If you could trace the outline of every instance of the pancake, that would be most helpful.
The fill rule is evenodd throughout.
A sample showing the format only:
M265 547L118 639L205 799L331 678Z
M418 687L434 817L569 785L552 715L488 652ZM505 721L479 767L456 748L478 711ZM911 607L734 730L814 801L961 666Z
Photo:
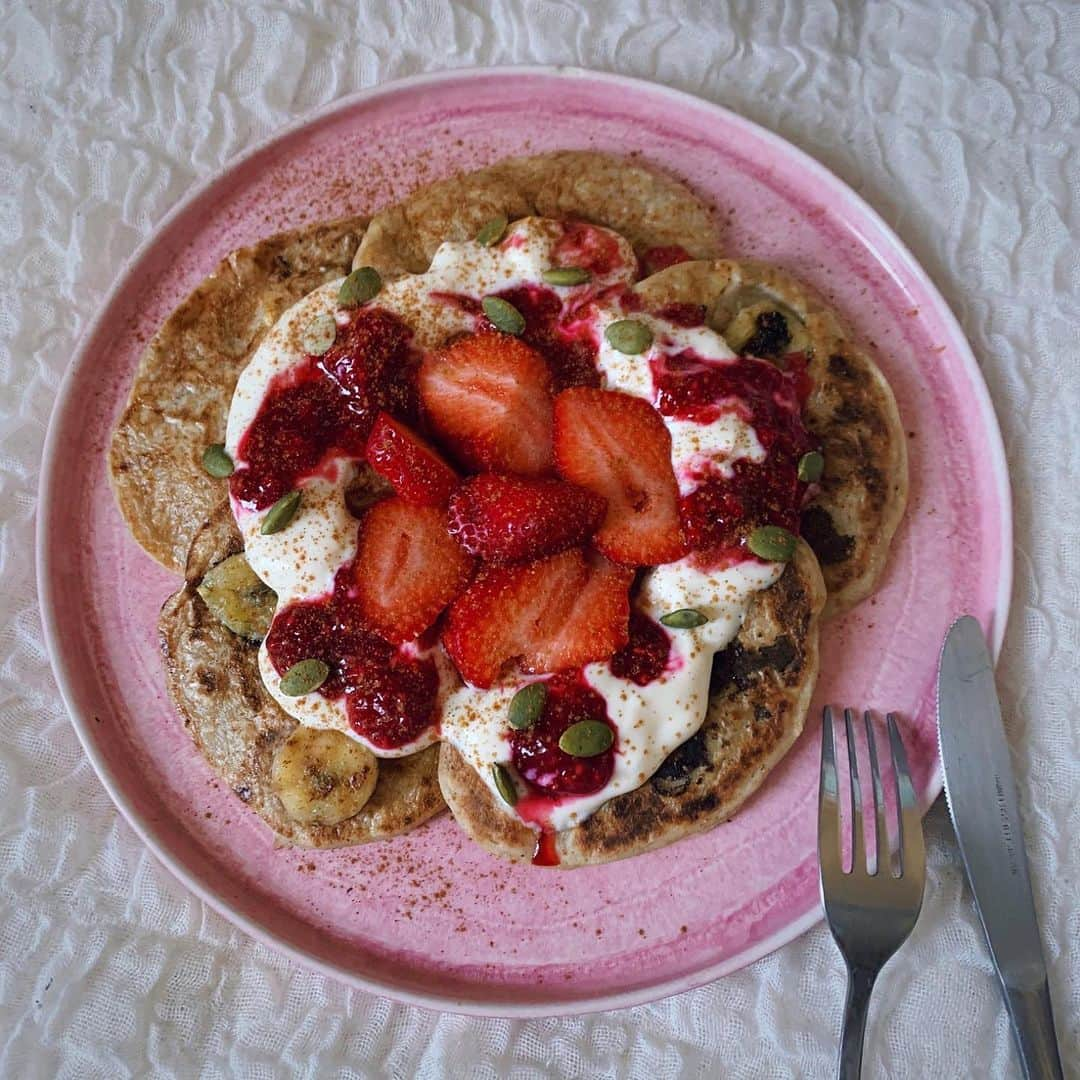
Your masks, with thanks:
M801 533L818 556L828 593L824 618L846 613L874 590L886 566L890 544L906 506L908 486L906 438L891 388L869 354L857 344L838 316L810 289L781 270L755 261L689 262L670 267L640 282L635 289L652 305L682 302L707 305L707 325L725 334L751 335L744 350L771 360L788 351L806 351L813 385L804 413L806 428L821 441L825 464L819 491L802 512ZM785 337L784 330L757 319L779 300L803 323Z
M718 228L713 210L681 181L639 160L587 151L561 151L546 154L506 159L484 169L459 175L424 187L373 216L355 257L354 266L373 265L385 278L426 271L441 242L472 240L484 223L501 214L512 220L527 216L579 219L616 230L629 241L640 259L653 248L679 245L695 259L714 258L720 251Z
M177 307L155 335L141 361L127 403L114 432L110 454L110 472L117 503L134 538L151 555L169 569L181 574L194 532L227 497L226 486L207 475L200 462L206 446L223 441L228 410L236 380L267 331L287 308L319 285L347 274L365 225L365 218L353 217L286 232L233 252Z
M582 824L556 834L556 846L562 868L603 863L639 854L709 829L731 817L764 780L800 734L817 679L819 662L818 621L825 602L825 588L815 556L801 540L793 560L775 585L755 595L735 642L714 658L709 713L701 730L668 757L654 776L640 788L612 799ZM444 741L440 749L439 781L452 814L471 837L494 854L520 862L533 858L537 835L504 807L456 749Z
M211 614L196 590L207 570L243 548L227 502L197 533L190 550L184 587L164 603L159 620L159 636L166 667L168 690L189 734L215 773L284 841L298 846L326 848L360 844L408 832L446 808L438 786L438 746L433 746L408 757L379 760L375 791L357 814L334 825L309 825L292 820L270 784L271 766L276 751L298 725L266 693L257 665L258 645L233 633Z

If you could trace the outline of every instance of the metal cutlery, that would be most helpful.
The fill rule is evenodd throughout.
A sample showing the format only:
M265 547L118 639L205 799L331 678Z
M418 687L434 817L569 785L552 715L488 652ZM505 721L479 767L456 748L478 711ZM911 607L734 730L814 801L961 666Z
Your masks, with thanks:
M887 808L871 714L867 711L862 718L869 759L875 843L873 869L869 870L855 736L860 725L852 709L844 709L850 792L848 823L852 857L850 869L845 869L841 836L841 808L831 707L824 708L819 805L818 838L821 891L827 922L847 965L848 983L837 1075L842 1080L856 1080L860 1076L864 1038L870 998L877 975L914 928L922 904L925 876L925 852L919 811L895 714L888 713L887 724L894 790L896 858L890 852Z

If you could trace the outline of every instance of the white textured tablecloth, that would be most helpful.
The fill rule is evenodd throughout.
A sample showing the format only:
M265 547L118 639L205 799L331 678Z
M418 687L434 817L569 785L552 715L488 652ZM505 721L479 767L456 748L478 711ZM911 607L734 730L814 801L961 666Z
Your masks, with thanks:
M35 599L32 548L38 465L49 409L79 334L128 256L186 190L273 129L338 96L396 77L445 66L525 62L569 63L653 78L724 104L778 132L831 166L894 225L951 301L982 363L1004 432L1016 503L1016 583L999 680L1019 780L1035 888L1067 1074L1080 1077L1080 505L1075 484L1080 467L1080 7L1058 4L903 2L721 5L543 0L447 5L432 2L212 4L0 0L0 1077L295 1076L824 1076L832 1069L844 987L839 955L821 927L748 969L701 990L626 1012L538 1022L480 1021L404 1008L301 970L232 928L168 876L118 816L82 754L50 676ZM877 987L867 1050L869 1075L914 1078L1019 1075L1007 1024L944 808L936 805L927 821L929 876L922 920Z

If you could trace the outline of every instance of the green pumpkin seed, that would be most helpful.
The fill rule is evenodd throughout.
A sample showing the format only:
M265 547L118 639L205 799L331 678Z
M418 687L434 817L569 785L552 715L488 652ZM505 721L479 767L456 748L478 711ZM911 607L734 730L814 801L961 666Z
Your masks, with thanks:
M600 721L586 720L575 723L565 730L559 740L559 747L566 753L575 757L594 757L610 749L614 741L614 734L608 725Z
M614 322L606 328L605 337L609 344L619 352L629 355L637 355L646 351L651 345L653 341L653 333L645 324L635 320L628 319Z
M508 225L508 218L504 215L499 215L487 221L480 229L476 235L476 242L485 247L490 247L497 243L503 236Z
M513 807L518 800L518 793L512 777L508 769L503 764L495 763L492 766L492 773L494 782L499 794L507 805Z
M294 517L301 503L301 494L300 490L294 490L281 497L270 509L263 520L260 530L261 535L269 535L279 532L288 526Z
M749 537L748 546L754 554L767 561L784 562L790 561L794 554L796 546L796 537L790 532L782 527L769 525L756 528Z
M301 344L307 354L317 356L322 355L328 351L334 343L337 333L337 325L334 316L324 312L311 320L304 329L301 338Z
M325 682L329 675L329 666L320 659L309 658L292 665L281 678L279 688L282 694L292 697L298 697L314 691Z
M558 286L573 286L583 284L591 280L591 274L587 269L580 267L554 267L543 271L542 278L546 283Z
M666 627L677 629L692 629L703 625L710 620L702 613L694 609L680 609L661 616L659 622Z
M490 322L500 331L516 336L520 335L525 329L525 320L521 313L510 303L500 298L488 296L483 299L482 306L484 313Z
M509 707L509 721L512 728L520 730L531 727L542 713L547 696L547 686L542 682L535 682L524 687L517 692L511 700Z
M359 306L369 301L377 295L382 287L381 277L376 269L369 266L356 269L346 277L339 290L338 297L339 305L346 308Z
M823 474L824 462L823 455L816 450L803 455L798 464L798 476L799 480L809 483L817 482Z
M205 471L214 478L226 478L232 475L235 468L234 463L223 444L212 444L205 449L202 458L202 464Z

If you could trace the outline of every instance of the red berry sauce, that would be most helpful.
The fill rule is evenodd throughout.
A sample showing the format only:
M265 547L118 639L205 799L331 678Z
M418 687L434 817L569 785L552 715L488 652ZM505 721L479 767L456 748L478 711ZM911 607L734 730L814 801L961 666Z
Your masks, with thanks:
M308 658L322 659L330 668L330 675L317 692L331 701L343 697L352 728L380 749L397 749L412 742L437 720L435 709L439 680L436 666L431 658L418 659L389 644L366 627L350 590L356 571L352 560L336 572L334 591L322 599L293 602L277 613L266 639L267 653L277 673L282 676L292 665Z
M598 345L588 320L575 320L572 313L564 314L563 302L554 290L539 285L527 285L499 292L498 296L512 304L525 318L525 328L521 336L522 340L541 354L551 368L554 392L577 386L599 387L601 379L596 364Z
M581 221L565 222L563 235L553 248L552 255L553 265L557 267L576 267L586 269L595 277L603 277L617 268L622 262L619 243L616 237L606 230Z
M307 355L302 362L272 379L255 418L238 444L240 465L229 481L233 497L252 510L266 509L306 478L318 474L331 456L362 457L368 434L380 409L405 420L417 414L416 368L419 360L410 344L411 332L404 322L391 313L378 308L363 308L354 313L346 326L339 327L335 344L322 356Z
M680 302L672 302L658 309L655 314L673 324L682 327L691 328L704 326L706 317L706 305Z
M607 784L614 770L614 758L617 742L617 731L609 719L604 699L584 682L579 671L561 673L548 681L548 695L541 715L531 727L511 732L512 761L518 773L536 794L555 798L593 794ZM595 720L611 726L616 741L610 749L594 757L580 758L565 753L558 745L560 737L570 726L584 720ZM519 814L524 810L519 802Z
M734 462L729 478L711 470L696 478L700 486L679 501L685 536L699 558L713 564L750 557L745 541L753 527L768 524L798 532L799 514L807 486L797 476L799 458L817 446L802 424L801 411L810 387L804 356L794 353L785 358L787 369L750 357L709 361L687 351L652 363L658 408L663 415L707 424L732 410L753 426L767 457L759 464L742 458Z
M655 621L640 611L632 610L630 618L628 643L614 654L610 661L610 669L616 677L630 680L640 686L644 686L657 679L667 671L670 655L670 639L666 631Z
M680 245L667 245L650 248L644 254L642 260L644 272L646 276L656 273L671 266L690 260L692 256Z

